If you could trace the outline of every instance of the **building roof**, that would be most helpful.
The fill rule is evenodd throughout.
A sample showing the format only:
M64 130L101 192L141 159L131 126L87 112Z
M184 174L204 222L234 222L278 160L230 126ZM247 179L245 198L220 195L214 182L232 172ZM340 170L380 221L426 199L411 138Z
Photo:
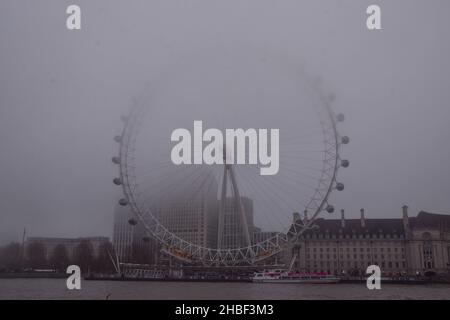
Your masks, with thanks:
M345 227L342 227L341 223L341 219L329 219L319 218L314 221L314 225L319 227L312 230L307 231L307 233L326 234L332 235L333 234L339 235L370 234L394 234L399 235L404 234L404 228L402 219L365 219L364 227L362 226L361 219L345 219Z
M450 215L442 214L431 213L423 211L420 211L417 217L410 218L410 224L411 228L427 228L449 231L450 229Z
M405 231L402 218L384 219L376 219L364 218L364 228L361 219L345 219L345 227L342 227L342 219L329 219L319 218L314 221L313 225L318 226L312 230L308 230L303 234L308 235L316 234L317 235L341 235L345 236L360 235L374 235L381 234L398 235L396 236L404 235ZM440 230L450 231L450 215L443 214L429 213L424 211L420 211L417 217L410 217L409 222L410 228L428 228Z

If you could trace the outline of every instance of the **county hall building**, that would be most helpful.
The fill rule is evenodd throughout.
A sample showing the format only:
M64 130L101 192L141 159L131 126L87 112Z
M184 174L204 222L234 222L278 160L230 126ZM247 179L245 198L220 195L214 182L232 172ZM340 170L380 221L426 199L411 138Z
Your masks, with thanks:
M341 210L341 219L316 219L313 224L315 227L303 233L287 255L293 258L293 269L304 272L324 272L335 274L364 275L367 266L374 264L379 266L384 275L412 274L423 274L427 272L440 273L450 273L450 215L435 214L422 211L415 217L408 217L408 207L404 205L402 217L397 219L367 219L362 208L360 219L345 219L344 210Z

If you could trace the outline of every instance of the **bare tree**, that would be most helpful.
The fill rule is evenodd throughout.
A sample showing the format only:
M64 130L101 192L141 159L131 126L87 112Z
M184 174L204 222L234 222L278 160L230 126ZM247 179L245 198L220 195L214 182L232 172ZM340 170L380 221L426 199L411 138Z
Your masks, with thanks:
M51 263L52 267L59 271L64 271L70 263L66 246L63 244L59 244L57 245L56 245L53 251L51 259Z
M0 249L0 269L13 270L17 270L21 268L21 260L22 252L21 245L18 243L11 243Z
M112 242L105 242L100 245L99 250L98 256L95 259L95 268L94 266L95 271L102 272L109 272L114 271L114 266L111 260L110 255L113 255L113 247L111 243Z
M44 245L40 242L33 242L27 246L27 254L28 258L29 266L34 269L40 269L45 268L48 266L46 254L46 249Z
M88 272L93 265L94 261L92 243L88 240L82 240L79 245L75 248L75 260L74 262L81 268L82 272Z

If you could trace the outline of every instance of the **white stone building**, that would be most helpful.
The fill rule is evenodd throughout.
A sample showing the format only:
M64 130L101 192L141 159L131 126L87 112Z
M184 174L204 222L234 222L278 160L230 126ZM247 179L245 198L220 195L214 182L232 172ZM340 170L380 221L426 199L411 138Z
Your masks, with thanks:
M403 206L403 217L399 219L367 219L362 208L360 219L345 219L343 210L341 213L341 219L317 219L314 223L317 227L304 233L290 250L288 257L296 257L293 267L297 270L308 272L325 272L333 274L364 274L368 265L374 264L379 266L384 274L411 274L431 272L438 273L448 273L450 269L450 215L435 214L422 211L415 217L408 217L407 206Z

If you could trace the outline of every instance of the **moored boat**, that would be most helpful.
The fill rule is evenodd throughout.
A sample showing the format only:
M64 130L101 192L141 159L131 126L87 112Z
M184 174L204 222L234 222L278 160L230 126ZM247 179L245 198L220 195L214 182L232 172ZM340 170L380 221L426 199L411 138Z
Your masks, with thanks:
M284 283L311 284L331 284L338 283L341 279L332 275L315 273L311 274L307 273L287 272L284 272L280 270L275 270L273 271L257 272L252 276L252 281L256 283Z

